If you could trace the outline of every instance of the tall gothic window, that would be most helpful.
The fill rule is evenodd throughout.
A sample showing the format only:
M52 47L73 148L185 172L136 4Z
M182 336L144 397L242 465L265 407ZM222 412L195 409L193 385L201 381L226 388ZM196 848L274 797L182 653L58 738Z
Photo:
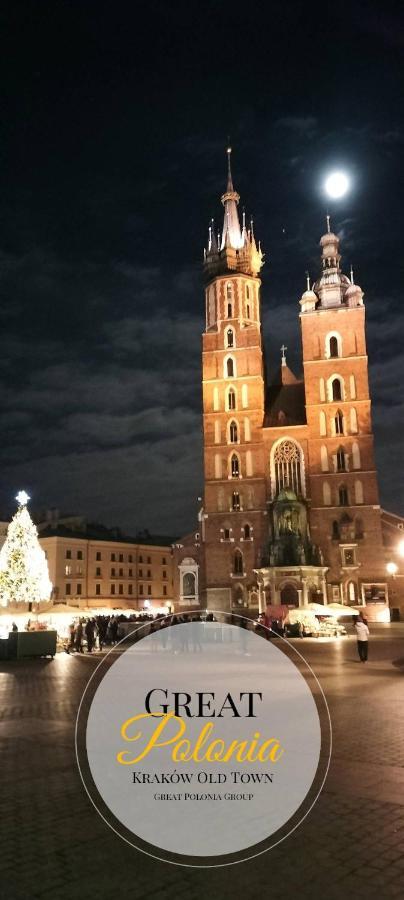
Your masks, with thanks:
M235 510L240 510L240 495L239 493L235 491L232 495L232 509Z
M238 439L238 429L237 424L235 421L231 421L229 428L229 434L230 442L233 443L237 443Z
M339 501L339 505L342 506L346 506L349 504L348 491L346 485L340 485L338 493Z
M339 350L338 341L337 337L333 336L331 336L329 340L329 354L330 358L337 358L339 355Z
M338 410L335 416L334 423L335 421L335 433L338 434L343 434L344 432L343 421L343 416L342 411Z
M233 570L234 574L242 575L243 573L243 558L242 553L238 550L236 550L234 555L233 566Z
M234 334L232 328L228 329L226 333L227 343L227 347L232 348L233 348L234 344Z
M247 522L244 526L243 531L243 536L245 540L249 540L251 537L251 528L249 524Z
M346 468L345 455L344 449L341 446L337 451L336 457L337 463L337 471L345 471Z
M275 488L276 496L283 488L289 488L293 490L297 496L302 495L302 461L300 448L293 442L289 440L285 440L276 447L274 455L275 479Z
M234 375L234 362L232 358L228 358L226 364L226 369L228 378L229 377L233 377Z
M332 394L332 398L334 401L337 400L341 400L343 399L342 394L342 387L341 382L339 378L334 378L331 385Z
M236 478L238 478L240 474L239 460L235 453L233 454L231 458L231 477Z
M235 410L236 408L236 394L234 389L230 388L227 395L227 404L228 410Z

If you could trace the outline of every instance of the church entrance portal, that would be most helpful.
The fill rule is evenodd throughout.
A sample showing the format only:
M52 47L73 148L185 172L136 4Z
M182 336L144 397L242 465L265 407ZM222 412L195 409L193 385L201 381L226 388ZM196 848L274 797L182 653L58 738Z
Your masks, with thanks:
M281 590L281 602L283 605L299 607L299 601L298 592L295 586L291 583L287 583Z

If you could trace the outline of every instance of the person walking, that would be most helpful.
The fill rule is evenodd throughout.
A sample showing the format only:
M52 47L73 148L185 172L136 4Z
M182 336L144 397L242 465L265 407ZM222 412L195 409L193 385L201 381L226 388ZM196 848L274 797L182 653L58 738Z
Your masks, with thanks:
M94 623L92 619L88 619L85 626L85 631L87 642L87 648L89 653L91 653L93 649L95 641L94 628Z
M355 623L355 627L357 638L358 655L361 662L365 663L368 658L368 649L369 629L367 624L360 613Z
M84 653L82 644L83 638L83 627L82 620L79 620L75 632L75 648L76 652Z

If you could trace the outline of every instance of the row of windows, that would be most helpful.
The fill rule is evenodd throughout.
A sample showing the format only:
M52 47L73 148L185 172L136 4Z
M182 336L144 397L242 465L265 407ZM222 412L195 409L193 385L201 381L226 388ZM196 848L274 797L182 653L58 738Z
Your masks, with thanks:
M360 452L358 443L356 441L352 443L351 453L350 455L342 445L337 449L336 453L332 455L332 459L334 470L338 472L348 471L350 466L350 459L352 459L352 469L360 469L361 465ZM321 447L321 465L322 471L326 472L329 471L329 456L327 447L323 444Z
M225 396L224 407L226 411L235 411L238 407L238 390L232 385L225 390ZM241 389L241 404L242 408L248 408L248 387L245 383ZM218 387L214 387L213 394L213 411L219 411L220 407L219 391Z
M230 478L238 478L242 477L241 460L239 454L234 453L228 458L227 465L227 476ZM247 451L245 455L245 473L247 477L251 477L253 474L253 460L251 451ZM215 454L215 478L219 479L223 478L223 460L220 454Z
M122 553L111 552L109 557L111 562L124 562L133 563L133 554L127 554L127 560L125 560L125 555ZM139 555L138 560L139 563L147 562L147 564L152 564L152 558L148 556L144 559L142 555ZM65 559L72 560L74 551L68 548L65 552ZM83 550L76 550L76 560L83 560ZM95 557L96 561L102 561L102 555L101 551L96 551ZM166 555L161 558L161 564L166 566L167 562ZM157 562L156 557L153 561L155 563Z
M241 527L241 535L244 540L252 540L253 534L253 529L251 525L247 523ZM230 541L232 537L233 529L229 525L225 525L224 527L220 529L220 536L222 540Z
M118 585L112 583L110 586L110 595L116 595L116 593L121 596L125 594L124 586L122 583ZM65 596L72 596L72 584L68 582L65 585ZM82 584L77 582L76 587L75 596L79 596L82 595ZM102 593L102 585L98 583L95 586L95 592L96 596L100 596ZM128 583L126 593L129 595L133 595L133 585ZM152 596L152 585L147 585L147 595ZM144 595L144 586L139 584L139 595ZM167 596L167 587L163 585L163 596ZM118 591L115 590L118 586Z
M227 282L225 292L225 308L224 315L229 319L234 318L235 308L235 302L232 282ZM209 290L207 310L207 320L208 326L213 324L216 320L216 311L215 290L213 284ZM251 285L245 284L245 301L243 312L246 318L249 320L254 312L254 303L250 286Z
M234 444L240 443L241 437L239 423L235 420L231 420L227 423L226 430L226 442ZM215 443L221 443L221 422L217 419L214 424L214 437ZM244 419L244 441L251 441L251 435L250 420L247 418Z
M350 431L353 435L358 433L358 419L356 410L353 406L349 412L349 418L346 417L341 410L337 410L331 417L329 423L329 429L332 436L347 434L347 424L349 420ZM321 409L319 417L319 428L321 436L327 436L328 431L327 424L327 418L325 412Z
M363 483L359 480L355 480L353 488L349 489L347 485L343 484L339 485L335 494L335 505L344 506L359 505L364 503ZM332 488L328 482L323 482L323 503L327 506L333 505L332 498Z

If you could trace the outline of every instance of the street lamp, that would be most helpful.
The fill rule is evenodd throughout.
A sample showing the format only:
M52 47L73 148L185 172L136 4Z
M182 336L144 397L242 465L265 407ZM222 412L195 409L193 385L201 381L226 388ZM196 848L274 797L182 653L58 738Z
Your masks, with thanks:
M395 578L396 574L397 574L398 568L397 564L392 561L387 563L386 568L388 574L393 578Z

